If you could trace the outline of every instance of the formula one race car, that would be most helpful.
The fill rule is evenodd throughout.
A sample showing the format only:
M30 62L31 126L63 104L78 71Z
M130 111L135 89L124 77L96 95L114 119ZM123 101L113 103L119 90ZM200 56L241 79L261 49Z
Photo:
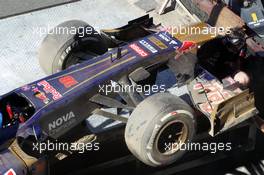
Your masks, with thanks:
M254 100L253 96L246 87L242 87L230 77L221 80L196 63L197 55L203 55L202 51L205 44L215 39L226 40L228 36L215 37L214 35L201 33L190 35L172 34L160 26L154 25L152 18L145 16L130 22L126 26L111 30L102 30L99 34L90 26L84 22L75 20L62 23L50 34L44 40L40 50L40 63L46 73L50 76L24 86L2 96L0 102L0 174L16 174L20 175L29 174L47 174L47 155L51 156L58 161L65 159L78 153L79 149L71 150L58 150L54 149L42 152L37 149L37 145L48 142L85 144L98 142L102 140L99 129L107 128L108 136L113 139L116 135L111 135L113 127L125 128L125 139L127 146L134 156L146 164L155 167L168 165L180 159L187 152L175 148L165 149L166 144L188 143L192 142L198 130L198 118L205 118L209 128L202 128L214 136L221 133L256 115L257 111L254 105ZM192 26L201 29L210 29L209 25L203 23ZM107 118L120 122L114 124L105 120ZM59 34L55 31L64 30ZM218 44L216 47L226 47ZM98 126L98 120L103 121Z

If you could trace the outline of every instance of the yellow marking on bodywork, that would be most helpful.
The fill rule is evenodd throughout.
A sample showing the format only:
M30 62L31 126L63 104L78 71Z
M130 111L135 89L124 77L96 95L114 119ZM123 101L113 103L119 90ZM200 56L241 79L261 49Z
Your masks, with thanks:
M109 56L99 61L92 64L90 64L82 68L75 70L59 76L52 78L46 81L50 81L58 78L63 77L70 74L81 71L82 70L92 67L101 63L110 59L117 57L117 53L115 54L113 54L111 58L111 56ZM121 51L122 54L125 54L129 51L126 49Z
M136 58L136 56L132 56L134 57L131 57L127 59L125 59L125 60L110 67L96 74L80 83L71 89L67 91L62 95L64 95L76 88L93 79L113 69L114 68L115 68L134 59Z
M255 13L251 13L252 20L255 22L259 21L258 20L257 14Z
M163 50L168 48L164 43L155 37L153 36L152 36L148 38L150 41L161 49Z

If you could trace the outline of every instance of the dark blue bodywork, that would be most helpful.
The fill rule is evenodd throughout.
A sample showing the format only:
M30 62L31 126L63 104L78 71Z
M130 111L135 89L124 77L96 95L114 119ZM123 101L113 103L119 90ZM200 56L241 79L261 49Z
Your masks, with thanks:
M28 103L33 106L35 112L25 123L6 128L0 130L0 142L3 143L17 136L27 137L28 135L33 134L37 137L43 134L57 139L89 116L96 105L90 102L88 99L98 92L98 86L106 83L110 80L114 80L134 70L139 67L146 67L150 65L160 64L175 56L177 49L181 48L182 44L180 41L174 38L166 32L159 32L121 47L121 56L117 58L117 49L111 50L103 55L55 74L17 89L1 97L1 99L5 98L11 94L15 94L26 99ZM10 153L6 149L0 153L0 174L4 174L8 169L13 168L16 173L20 174L22 169L17 158L10 158Z

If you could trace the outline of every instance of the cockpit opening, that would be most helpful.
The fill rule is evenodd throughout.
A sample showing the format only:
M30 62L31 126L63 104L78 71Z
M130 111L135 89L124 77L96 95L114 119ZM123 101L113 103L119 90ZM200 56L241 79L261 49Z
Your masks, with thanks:
M13 93L2 99L1 98L0 105L0 128L5 128L9 127L18 123L23 123L27 121L34 113L35 111L34 107L28 100L21 96L15 93Z

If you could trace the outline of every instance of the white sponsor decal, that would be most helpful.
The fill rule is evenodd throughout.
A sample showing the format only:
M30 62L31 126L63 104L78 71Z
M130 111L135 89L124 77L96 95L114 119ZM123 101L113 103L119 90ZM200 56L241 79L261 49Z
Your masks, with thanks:
M53 87L45 80L42 81L38 83L39 86L43 86L43 91L44 89L45 93L51 93L53 95L53 99L56 100L60 99L61 97L62 99L62 95Z
M131 48L141 56L143 57L147 57L148 55L148 53L146 52L136 44L135 43L128 46Z
M173 40L166 35L167 34L160 33L159 36L160 38L167 42L171 45L178 45L178 43L174 40Z
M162 33L160 33L159 36L161 38L165 41L168 42L172 41L171 40L169 37Z
M153 53L157 53L158 51L152 46L147 42L144 40L140 40L139 43L141 44Z
M50 131L57 128L61 126L65 123L69 121L73 118L75 118L75 115L72 111L68 113L52 122L53 123L49 123L49 129Z

